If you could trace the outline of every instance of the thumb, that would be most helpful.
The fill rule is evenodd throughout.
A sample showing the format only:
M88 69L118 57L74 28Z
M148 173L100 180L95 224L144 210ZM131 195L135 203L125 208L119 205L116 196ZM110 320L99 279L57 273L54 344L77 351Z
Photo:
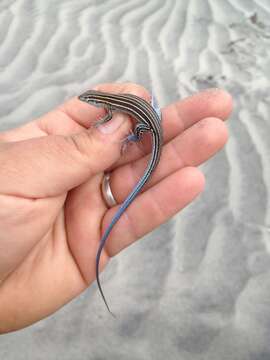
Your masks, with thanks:
M90 129L68 136L50 135L33 139L10 143L2 143L0 146L0 193L31 198L38 198L59 195L84 182L92 176L104 170L109 167L119 158L121 151L121 141L127 134L130 127L130 123L127 115L116 113L110 121L98 127L91 127Z

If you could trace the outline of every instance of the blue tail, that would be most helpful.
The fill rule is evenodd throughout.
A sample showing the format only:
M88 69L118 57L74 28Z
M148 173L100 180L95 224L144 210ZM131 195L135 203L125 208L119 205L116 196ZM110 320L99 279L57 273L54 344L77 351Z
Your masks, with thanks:
M158 156L155 150L156 146L157 146L155 136L152 136L152 143L153 148L151 158L145 171L143 175L138 183L119 208L108 227L105 231L100 241L100 242L96 258L96 278L99 290L106 306L109 312L114 316L109 307L105 298L103 291L101 287L99 276L99 264L102 251L109 236L114 226L118 221L124 212L129 206L135 198L140 192L143 187L150 177L157 163Z
M108 227L105 231L100 241L100 242L96 258L96 277L97 283L100 293L107 308L110 313L114 318L115 316L110 309L104 294L100 283L99 274L99 264L102 251L105 245L106 241L110 234L114 226L118 221L124 212L138 194L143 186L145 182L141 181L140 181L134 189L120 207L114 216L111 222Z

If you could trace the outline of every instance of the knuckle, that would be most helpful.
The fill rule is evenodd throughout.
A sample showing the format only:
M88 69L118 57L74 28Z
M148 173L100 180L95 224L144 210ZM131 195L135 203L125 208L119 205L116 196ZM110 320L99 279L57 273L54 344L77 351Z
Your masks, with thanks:
M67 140L75 149L80 155L88 157L90 152L93 152L93 149L95 149L97 144L97 141L93 135L92 131L88 129L88 131L81 132L80 134L74 134L66 138Z

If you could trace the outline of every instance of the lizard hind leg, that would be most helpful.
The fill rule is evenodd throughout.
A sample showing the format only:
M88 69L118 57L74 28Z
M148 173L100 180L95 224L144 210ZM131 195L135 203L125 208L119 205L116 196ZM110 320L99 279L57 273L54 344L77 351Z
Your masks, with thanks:
M132 130L131 130L128 136L127 136L121 141L122 145L121 150L121 155L123 155L127 150L130 144L131 145L133 143L137 143L139 140Z
M147 125L140 123L136 125L133 131L131 131L129 135L124 139L123 138L123 143L121 151L121 155L122 154L127 150L129 144L136 143L136 144L143 152L143 147L140 141L144 132L149 131L149 127Z

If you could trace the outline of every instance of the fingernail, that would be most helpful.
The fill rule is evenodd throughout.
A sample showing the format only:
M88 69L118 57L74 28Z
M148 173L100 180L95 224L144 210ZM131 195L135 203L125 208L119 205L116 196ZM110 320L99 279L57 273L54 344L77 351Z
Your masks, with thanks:
M107 122L103 124L98 126L98 130L104 134L110 134L116 131L126 119L126 116L123 114L116 114L114 115L113 115L112 119Z

